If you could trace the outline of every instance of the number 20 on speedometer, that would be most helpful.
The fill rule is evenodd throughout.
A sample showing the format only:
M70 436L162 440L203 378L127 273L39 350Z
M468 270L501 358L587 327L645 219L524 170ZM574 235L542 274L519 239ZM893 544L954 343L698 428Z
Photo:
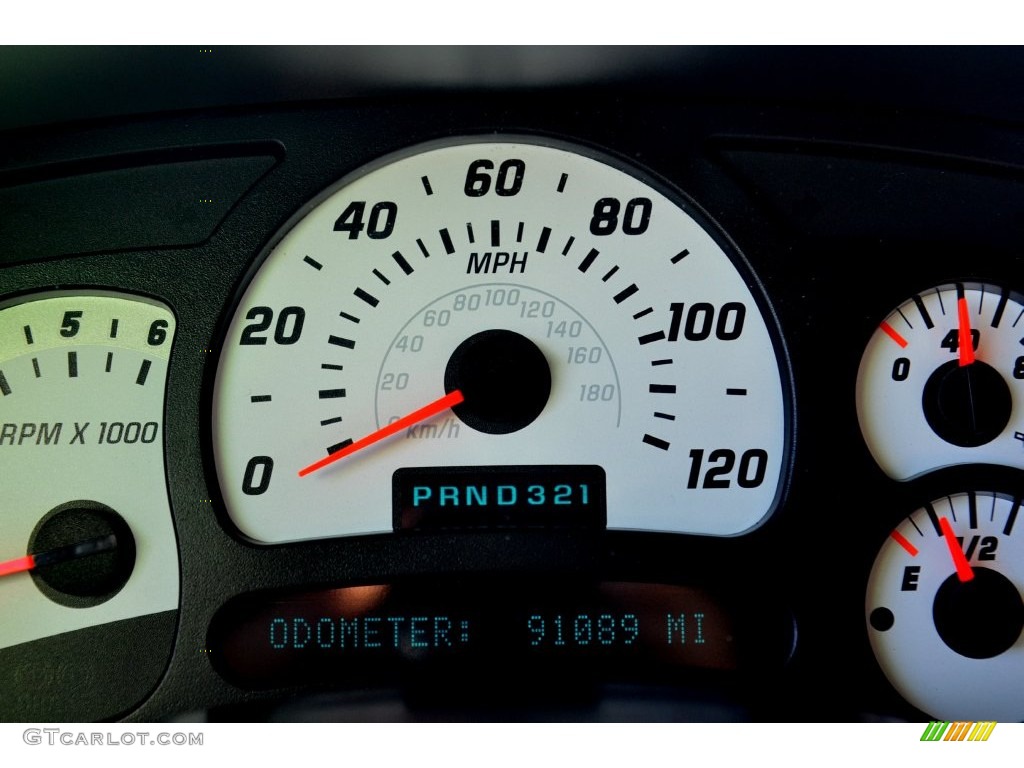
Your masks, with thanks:
M778 504L787 464L789 398L779 334L759 288L728 240L681 195L624 163L584 148L519 137L422 145L382 159L347 176L301 210L270 243L244 284L224 332L211 412L214 455L225 509L242 534L265 543L390 531L409 519L420 525L541 525L593 520L610 528L719 535L740 534L762 523Z

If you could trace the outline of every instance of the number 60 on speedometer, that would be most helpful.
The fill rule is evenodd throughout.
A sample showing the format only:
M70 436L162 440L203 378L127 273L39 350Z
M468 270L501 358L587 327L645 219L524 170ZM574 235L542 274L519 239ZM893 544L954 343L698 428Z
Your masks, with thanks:
M242 534L265 543L390 531L399 528L577 525L715 535L736 535L759 525L777 506L786 474L790 403L778 330L759 287L734 247L691 202L644 172L589 149L521 136L426 144L386 157L347 176L301 210L269 244L247 277L225 327L211 412L214 457L226 511Z

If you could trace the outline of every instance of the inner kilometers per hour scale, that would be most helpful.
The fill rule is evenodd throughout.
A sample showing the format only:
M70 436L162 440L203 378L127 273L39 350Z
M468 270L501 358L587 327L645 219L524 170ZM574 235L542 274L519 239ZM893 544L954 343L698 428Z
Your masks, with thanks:
M226 510L243 534L266 543L393 530L404 518L396 489L410 470L431 470L431 481L401 503L413 503L417 527L565 523L554 502L560 485L572 487L568 517L614 528L734 535L760 524L777 505L786 463L787 405L774 325L743 262L720 233L682 196L618 161L577 147L519 138L505 141L460 140L417 147L391 155L341 180L291 220L263 254L227 325L217 373L212 411L214 453ZM522 471L515 484L523 513L501 510L494 473ZM529 486L545 490L531 511Z

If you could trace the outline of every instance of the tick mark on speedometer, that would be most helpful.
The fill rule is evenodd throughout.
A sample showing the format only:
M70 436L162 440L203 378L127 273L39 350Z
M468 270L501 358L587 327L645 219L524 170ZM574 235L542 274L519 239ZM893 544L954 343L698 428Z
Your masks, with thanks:
M500 222L497 220L491 220L491 241L492 247L500 247Z
M361 319L357 317L343 311L339 312L339 316L354 323L359 323Z
M536 247L537 252L544 253L552 230L546 226L542 228L541 234Z
M355 345L355 341L345 338L333 335L330 335L328 339L328 343L350 349L353 349Z
M422 240L423 239L417 239L416 242L421 252L425 258L429 258L430 255Z
M583 273L587 271L600 253L597 249L591 249L584 259L578 266L578 270Z
M141 365L136 380L136 384L141 386L145 385L151 366L151 360L144 360Z
M338 389L319 390L319 399L341 398L346 397L346 391L343 387Z
M649 434L645 434L643 437L643 442L654 447L664 450L668 450L670 446L669 442L653 436Z
M441 228L439 232L446 254L451 255L455 253L455 249L449 232L447 228Z
M613 297L614 303L620 304L629 298L639 290L634 282L622 290Z
M567 256L575 240L574 236L570 236L567 241L562 251L562 255Z
M380 301L376 297L361 288L357 288L354 292L354 295L372 307L376 307Z
M373 269L372 271L375 276L385 285L390 285L390 280L382 273L377 269Z
M250 397L251 403L255 403L272 402L272 395L254 395Z
M36 378L40 378L41 374L38 359L34 357L32 361L34 373ZM109 371L109 358L112 353L108 353L108 373Z
M521 221L518 224L516 240L517 244L522 242L524 234L525 223Z
M352 444L353 440L349 438L330 446L328 446L327 451L328 455L335 453Z
M309 265L318 271L322 269L323 264L307 255L303 257L303 262Z
M658 331L639 336L638 340L641 345L644 345L662 340L666 338L665 331Z
M638 312L633 315L633 320L638 320L653 312L653 307L648 307Z
M557 187L557 192L562 193L564 192L568 178L568 173L562 173L559 180Z
M428 176L422 176L421 181L426 195L431 196L433 192Z
M689 253L688 249L684 249L671 258L671 263L676 264L686 257Z
M337 423L339 423L343 420L341 416L336 416L319 421L321 426L328 426Z
M78 376L77 352L73 351L68 351L68 375L70 379Z
M414 270L413 268L399 251L395 251L392 255L392 258L401 269L405 275L411 274Z
M26 339L26 343L29 345L33 344L34 342L30 326L26 324L23 328L24 334Z
M726 394L732 396L747 396L747 389L743 388L726 388Z
M676 385L660 384L651 384L649 387L649 392L657 394L675 394L677 389Z
M11 394L11 389L2 371L0 371L0 394L7 396Z
M111 324L109 337L113 339L117 337L118 331L118 319L115 318L111 320Z
M467 236L468 240L470 244L475 244L475 238L471 222L466 224Z
M612 267L612 269L607 272L602 278L602 282L606 282L620 269L617 265Z

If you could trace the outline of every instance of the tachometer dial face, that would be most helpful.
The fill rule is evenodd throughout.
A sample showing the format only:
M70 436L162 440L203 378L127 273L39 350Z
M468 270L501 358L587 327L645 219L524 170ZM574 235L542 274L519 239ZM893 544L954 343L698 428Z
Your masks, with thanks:
M857 383L857 411L865 441L882 470L893 479L906 480L940 468L966 463L985 463L1024 468L1024 312L1024 299L1015 293L987 284L946 284L924 292L903 303L886 318L872 336L861 362Z
M384 159L340 182L290 222L257 265L226 328L212 403L214 456L227 513L242 532L260 542L280 542L432 525L604 524L612 528L732 535L754 528L776 508L787 465L788 405L777 333L764 301L735 251L687 201L620 163L579 148L518 138L511 140L465 140L422 146Z
M0 302L0 605L0 720L96 720L116 717L137 704L153 689L171 656L179 599L178 550L165 477L164 410L168 362L175 331L175 317L166 305L141 297L107 291L75 290L32 294Z
M946 719L1016 721L1024 720L1024 554L1024 524L1018 518L1021 501L989 492L970 492L937 499L912 514L894 530L876 558L868 584L866 608L869 639L880 666L902 696L929 715Z

